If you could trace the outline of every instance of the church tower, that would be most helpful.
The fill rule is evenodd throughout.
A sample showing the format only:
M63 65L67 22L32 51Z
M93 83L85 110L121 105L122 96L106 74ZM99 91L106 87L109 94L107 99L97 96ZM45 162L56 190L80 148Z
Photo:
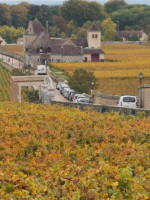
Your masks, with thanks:
M87 31L87 38L88 44L88 48L94 48L96 49L101 48L101 32L97 25L93 22L90 27Z

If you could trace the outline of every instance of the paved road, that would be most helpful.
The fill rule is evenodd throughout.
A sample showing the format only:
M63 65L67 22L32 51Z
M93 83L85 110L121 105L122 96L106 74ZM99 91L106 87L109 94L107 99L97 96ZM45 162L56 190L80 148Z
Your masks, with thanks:
M53 82L53 86L55 89L55 96L54 100L59 101L67 102L68 100L61 95L59 91L59 90L56 89L56 84L57 83Z

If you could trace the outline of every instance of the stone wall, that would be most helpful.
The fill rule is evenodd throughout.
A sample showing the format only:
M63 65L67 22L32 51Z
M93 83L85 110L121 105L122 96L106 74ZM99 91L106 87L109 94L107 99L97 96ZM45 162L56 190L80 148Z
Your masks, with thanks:
M20 62L24 62L24 57L22 55L15 53L10 52L0 48L0 54L5 55L9 57L14 57L12 58L22 61Z
M63 62L69 63L78 62L83 62L83 56L81 55L77 56L63 56L62 60L63 58Z
M150 109L150 85L148 84L146 85L142 85L142 86L138 88L138 93L139 107L147 109Z
M133 115L137 116L139 113L144 112L146 117L150 117L150 110L142 109L138 108L138 109L125 108L113 106L109 106L93 104L74 103L72 102L64 102L51 100L51 105L61 105L65 107L73 108L77 108L82 111L83 111L87 108L89 108L97 112L102 113L109 112L109 113L113 111L114 112L118 112L119 114L132 115Z
M13 101L18 101L19 89L18 83L13 80L11 76L10 83L10 100Z
M100 93L98 92L99 93L95 93L94 96L94 101L93 99L94 104L96 104L109 105L116 106L118 101L120 97L121 96L116 95L112 95Z
M47 67L47 75L49 75L53 81L57 83L60 82L64 82L65 80L63 78L59 77L54 73L49 70L49 67Z

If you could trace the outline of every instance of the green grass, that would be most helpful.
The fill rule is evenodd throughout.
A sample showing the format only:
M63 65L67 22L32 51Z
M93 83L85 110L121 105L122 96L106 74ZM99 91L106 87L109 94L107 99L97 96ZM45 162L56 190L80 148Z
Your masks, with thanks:
M66 80L69 80L69 76L66 74L65 74L63 70L57 69L53 67L50 66L50 68L51 72L55 73L57 76L62 78Z

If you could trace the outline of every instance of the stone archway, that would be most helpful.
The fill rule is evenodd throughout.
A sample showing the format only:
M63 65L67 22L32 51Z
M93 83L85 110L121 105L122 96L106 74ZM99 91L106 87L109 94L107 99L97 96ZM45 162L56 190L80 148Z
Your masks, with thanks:
M21 87L26 86L32 86L35 88L33 89L38 89L44 82L44 76L11 76L10 85L10 100L13 101L17 101L21 102Z

